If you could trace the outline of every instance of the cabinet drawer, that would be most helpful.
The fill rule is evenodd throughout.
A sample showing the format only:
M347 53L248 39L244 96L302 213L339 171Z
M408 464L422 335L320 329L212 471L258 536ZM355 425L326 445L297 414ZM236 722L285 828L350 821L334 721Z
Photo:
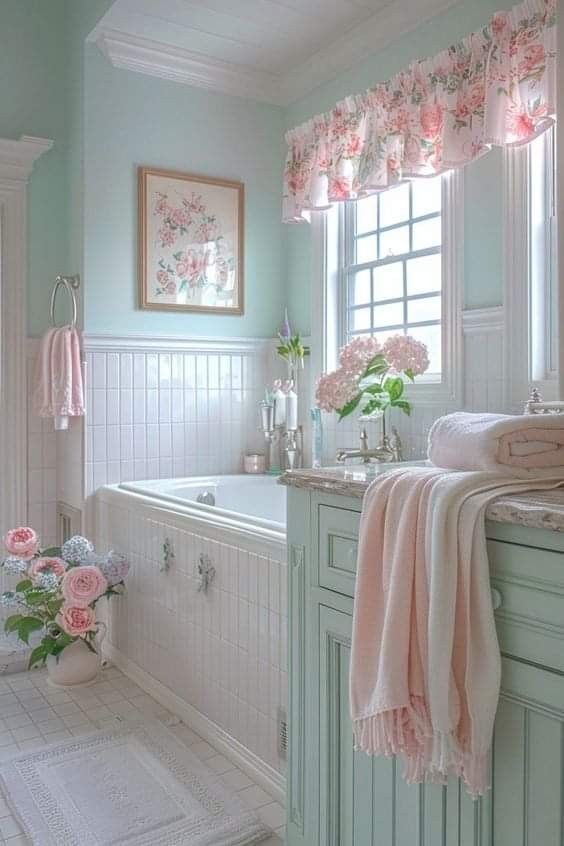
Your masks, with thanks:
M488 544L492 588L498 592L497 600L500 605L496 611L497 629L502 652L556 669L564 671L564 553L490 540Z
M350 596L354 596L359 531L360 513L355 511L319 504L318 515L319 586Z

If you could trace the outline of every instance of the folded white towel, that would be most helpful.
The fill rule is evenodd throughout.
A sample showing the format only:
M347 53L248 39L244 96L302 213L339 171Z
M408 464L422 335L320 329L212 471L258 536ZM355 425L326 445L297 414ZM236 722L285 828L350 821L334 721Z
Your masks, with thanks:
M482 414L458 412L437 419L429 432L428 457L434 466L457 470L481 470L502 473L507 477L528 478L564 476L564 414L536 415L522 415Z

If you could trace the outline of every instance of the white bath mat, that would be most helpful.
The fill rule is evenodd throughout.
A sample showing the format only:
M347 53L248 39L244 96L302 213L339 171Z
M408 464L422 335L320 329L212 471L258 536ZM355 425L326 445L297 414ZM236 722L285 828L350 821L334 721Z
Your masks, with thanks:
M239 799L227 790L215 775L163 725L148 719L142 723L124 723L115 728L15 756L0 765L0 782L8 801L21 823L33 846L246 846L257 843L270 835L256 815L245 808Z

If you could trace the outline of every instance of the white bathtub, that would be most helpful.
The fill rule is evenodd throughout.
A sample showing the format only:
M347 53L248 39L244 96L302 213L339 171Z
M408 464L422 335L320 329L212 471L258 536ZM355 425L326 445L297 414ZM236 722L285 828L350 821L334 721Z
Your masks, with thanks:
M282 799L285 763L278 750L278 713L287 705L287 639L286 490L271 477L234 475L134 482L102 487L96 493L96 546L101 549L114 548L126 554L132 562L125 595L111 605L107 643L107 655L145 689L208 740L227 753L257 781ZM198 563L203 560L210 562L217 572L206 594L199 589ZM198 494L213 493L216 506L197 503Z
M206 517L216 523L259 529L279 536L286 535L286 489L277 484L277 477L245 475L225 475L227 476L195 477L142 481L119 484L120 488L142 496L174 503L202 517ZM215 501L214 505L199 502L197 498L211 494Z

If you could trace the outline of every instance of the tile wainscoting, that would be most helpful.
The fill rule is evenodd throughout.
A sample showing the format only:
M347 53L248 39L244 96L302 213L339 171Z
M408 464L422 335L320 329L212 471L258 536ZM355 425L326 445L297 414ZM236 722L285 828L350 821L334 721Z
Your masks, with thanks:
M210 525L167 507L165 503L155 504L120 489L103 488L96 494L96 543L99 548L115 548L127 554L132 564L124 596L112 604L110 611L110 656L151 692L156 682L165 698L173 697L192 727L214 744L223 740L231 753L239 754L241 766L253 766L255 777L265 777L269 789L282 786L285 763L278 750L278 709L287 705L287 613L285 544L235 529ZM200 555L208 556L217 571L206 593L199 590L197 568ZM167 539L175 557L167 568L163 562L163 545Z
M87 415L83 446L81 426L73 432L72 443L65 432L55 437L50 421L40 421L28 412L28 521L37 526L48 543L56 539L56 499L69 500L68 489L73 488L70 504L80 508L79 491L87 497L103 484L137 479L239 472L244 450L265 448L258 424L257 402L262 398L264 385L284 371L275 357L275 344L267 340L200 341L187 342L164 338L153 339L86 335L84 341L86 355ZM504 411L503 308L464 311L464 407L470 410ZM418 458L424 454L428 430L435 417L453 408L417 405L410 419L399 413L394 421L404 442L406 458ZM350 421L338 424L334 417L324 416L324 463L333 464L336 448L358 445L358 425ZM307 363L300 380L301 418L304 424L309 459L309 411L313 378ZM30 339L28 347L28 392L29 396L38 341Z

